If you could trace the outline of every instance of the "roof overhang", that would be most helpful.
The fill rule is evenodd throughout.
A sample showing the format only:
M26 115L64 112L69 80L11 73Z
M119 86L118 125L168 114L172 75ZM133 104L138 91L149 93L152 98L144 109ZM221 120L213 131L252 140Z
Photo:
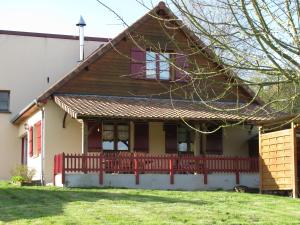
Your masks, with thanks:
M256 123L275 118L260 107L251 105L239 110L233 112L232 108L236 106L236 103L222 102L216 102L207 107L208 103L192 101L165 99L140 98L134 97L101 96L96 95L54 95L54 102L72 117L78 119L105 118L114 118L150 120L182 120L205 121L209 120L214 121L223 121L224 123L228 122L239 121L247 123ZM212 109L214 108L212 107L222 109L220 110Z
M16 115L12 118L10 122L16 125L18 125L20 124L40 109L41 104L35 100L32 102Z

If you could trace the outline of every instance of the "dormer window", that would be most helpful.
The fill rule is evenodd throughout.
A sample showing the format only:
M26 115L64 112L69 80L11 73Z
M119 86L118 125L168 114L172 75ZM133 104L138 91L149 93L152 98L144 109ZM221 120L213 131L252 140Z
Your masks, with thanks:
M151 51L147 51L146 54L146 78L149 79L168 80L170 80L170 53L158 53Z

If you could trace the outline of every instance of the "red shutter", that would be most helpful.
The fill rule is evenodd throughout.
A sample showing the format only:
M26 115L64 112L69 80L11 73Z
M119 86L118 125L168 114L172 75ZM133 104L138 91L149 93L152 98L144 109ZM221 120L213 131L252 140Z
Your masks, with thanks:
M176 67L180 68L178 69L176 69L175 80L175 81L179 81L186 82L189 80L189 75L184 71L188 71L187 70L189 66L188 63L188 59L186 55L182 54L176 54Z
M28 132L29 138L28 136L29 144L29 156L32 157L33 155L33 127L30 127L29 130L29 134Z
M143 78L145 77L146 57L146 52L138 48L132 48L131 51L131 76L134 78Z
M208 154L212 154L221 155L223 154L223 138L222 129L219 129L219 130L213 133L207 135L206 146L206 151Z
M37 133L36 139L37 149L37 153L39 154L41 153L42 145L42 132L41 125L41 121L39 121L35 124L35 128Z
M136 123L134 129L134 151L139 152L149 152L149 128L148 123Z
M87 122L88 128L88 150L91 151L98 151L102 149L102 129L101 122L89 121Z
M165 152L168 153L172 154L177 153L177 125L175 124L166 124L164 125L165 137Z

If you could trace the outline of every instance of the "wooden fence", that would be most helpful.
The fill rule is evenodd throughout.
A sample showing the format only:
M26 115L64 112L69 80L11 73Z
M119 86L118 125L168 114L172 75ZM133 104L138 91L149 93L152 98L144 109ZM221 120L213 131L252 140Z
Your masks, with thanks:
M136 184L139 184L139 174L151 173L164 174L170 174L170 183L174 184L174 174L204 174L204 183L207 184L207 175L211 173L236 173L236 183L239 184L239 173L258 173L258 158L244 157L209 156L171 155L166 154L164 155L139 154L135 153L112 153L90 154L67 154L61 153L54 156L54 181L57 174L62 174L62 183L64 184L66 173L99 173L99 183L103 184L103 173L135 174Z

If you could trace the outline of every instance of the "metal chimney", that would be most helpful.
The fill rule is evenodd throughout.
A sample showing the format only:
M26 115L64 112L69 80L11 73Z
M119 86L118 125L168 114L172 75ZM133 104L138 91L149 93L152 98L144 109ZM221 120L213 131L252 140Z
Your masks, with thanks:
M80 62L84 60L84 26L86 26L86 24L82 16L80 16L79 22L75 25L79 27L79 37L80 49L80 53L79 60Z

